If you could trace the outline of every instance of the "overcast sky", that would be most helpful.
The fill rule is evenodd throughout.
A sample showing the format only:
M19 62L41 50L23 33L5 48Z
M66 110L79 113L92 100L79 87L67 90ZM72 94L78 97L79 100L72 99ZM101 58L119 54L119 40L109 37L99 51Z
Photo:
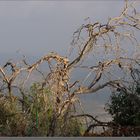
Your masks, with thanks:
M0 53L3 54L16 53L14 52L19 51L23 54L28 55L43 55L51 51L55 51L61 54L65 54L67 50L70 46L70 43L72 39L72 35L75 30L81 25L85 22L84 18L90 17L91 21L95 22L100 21L104 22L110 17L117 16L120 12L120 10L123 6L123 1L107 0L108 1L102 0L85 1L87 0L83 1L18 1L0 1Z

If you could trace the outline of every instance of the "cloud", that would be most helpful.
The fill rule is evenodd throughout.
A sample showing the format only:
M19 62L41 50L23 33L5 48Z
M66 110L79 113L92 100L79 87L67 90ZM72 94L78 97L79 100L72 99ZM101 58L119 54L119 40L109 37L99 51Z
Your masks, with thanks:
M24 54L28 53L34 55L40 54L44 54L44 52L55 51L59 52L60 54L64 54L70 45L72 35L75 30L82 24L83 24L86 17L90 17L92 21L98 20L102 21L107 18L111 14L118 13L119 10L116 8L120 7L121 2L117 2L117 4L113 2L107 2L101 1L103 2L93 1L44 1L1 1L0 4L0 23L1 21L0 30L1 31L0 36L1 40L0 45L0 51L4 53L9 52L16 52L19 48ZM112 13L109 11L113 9ZM111 5L113 7L110 9Z
M55 3L53 0L52 2L48 1L44 2L46 1L0 1L0 17L7 18L8 16L8 18L12 16L14 18L27 18L33 15L31 14L37 10L41 10L40 11L42 10L42 12L50 11L50 9L52 9L55 4ZM45 11L44 10L45 8Z

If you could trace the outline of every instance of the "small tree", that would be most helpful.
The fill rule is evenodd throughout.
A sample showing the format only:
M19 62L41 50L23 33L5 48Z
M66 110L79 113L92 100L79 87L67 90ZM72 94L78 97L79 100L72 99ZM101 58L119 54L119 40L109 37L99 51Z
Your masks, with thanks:
M138 131L138 133L136 132L140 125L140 83L138 78L140 78L140 71L136 69L134 69L131 73L132 79L133 77L134 82L131 87L130 89L120 88L119 87L115 93L111 95L110 100L110 102L106 104L106 109L111 116L112 116L113 120L114 123L121 126L122 129L123 127L124 132L120 132L122 131L121 129L118 131L120 136L120 134L127 135L138 135L140 134ZM130 128L127 126L131 126Z
M113 120L115 123L120 125L123 126L134 125L132 126L140 125L140 101L139 92L137 92L137 88L133 90L135 90L135 93L131 92L132 93L125 92L122 90L116 92L118 93L112 94L112 95L110 99L110 103L107 103L107 109L106 109L109 113L110 114L112 115L113 119Z

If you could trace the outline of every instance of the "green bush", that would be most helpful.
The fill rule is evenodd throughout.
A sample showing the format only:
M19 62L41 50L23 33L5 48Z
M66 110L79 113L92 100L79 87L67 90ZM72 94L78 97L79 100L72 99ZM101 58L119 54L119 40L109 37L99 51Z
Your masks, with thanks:
M42 88L40 83L34 83L31 87L29 91L24 97L22 100L22 105L19 101L18 98L13 96L14 101L11 101L9 97L3 96L0 100L0 135L5 136L80 136L81 134L81 126L80 122L76 119L69 119L70 114L68 110L68 114L62 115L58 116L58 113L56 109L55 98L54 98L52 93L51 92L48 88Z
M140 85L138 84L133 88L131 88L131 92L124 92L124 90L121 90L117 92L110 97L110 103L107 103L106 106L106 110L112 115L113 119L113 120L116 124L120 124L122 126L126 126L130 125L135 126L140 125L140 96L140 91L139 89Z

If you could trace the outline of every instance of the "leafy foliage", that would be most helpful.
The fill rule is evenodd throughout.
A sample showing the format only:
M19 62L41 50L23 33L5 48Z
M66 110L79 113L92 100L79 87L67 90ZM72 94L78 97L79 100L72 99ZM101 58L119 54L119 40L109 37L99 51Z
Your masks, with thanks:
M13 103L9 98L9 101L5 98L2 97L0 101L0 114L1 112L0 119L0 134L3 136L23 136L21 135L28 136L54 136L52 135L59 136L80 136L81 134L81 125L79 121L75 119L67 119L67 117L61 116L57 117L53 97L49 89L45 88L41 88L41 84L39 83L34 83L31 87L29 92L24 99L24 109L20 107L18 106L20 106L17 99L15 97L15 101ZM54 124L55 121L55 126Z
M139 87L140 85L136 85L135 89L131 89L131 92L124 92L124 90L120 90L120 91L112 95L110 99L110 103L107 104L106 106L107 106L106 110L112 115L113 119L113 121L117 124L119 124L123 126L133 125L134 126L140 125L140 95L139 97L140 93Z

